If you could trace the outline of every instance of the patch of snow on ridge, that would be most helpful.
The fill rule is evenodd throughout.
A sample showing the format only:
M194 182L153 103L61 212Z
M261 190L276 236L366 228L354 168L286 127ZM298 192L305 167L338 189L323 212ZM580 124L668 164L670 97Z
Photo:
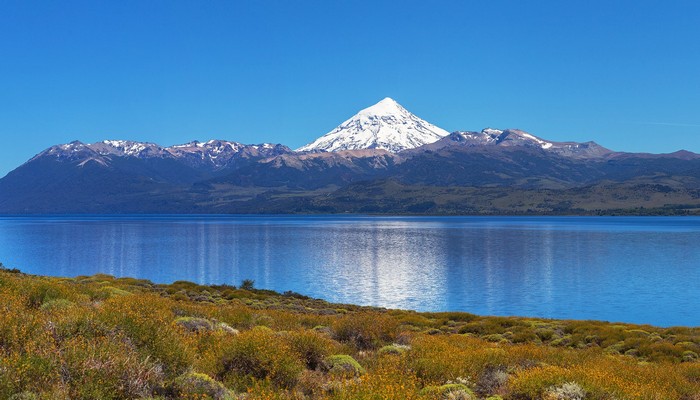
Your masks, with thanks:
M102 143L109 146L114 148L126 155L138 155L143 151L150 147L147 143L135 142L120 140L104 140ZM107 154L109 153L103 150L98 152L101 154Z
M182 144L170 146L170 148L183 148L200 147L204 147L204 144L196 140L190 142Z
M536 142L544 149L546 149L551 148L553 144L549 142L547 142L527 133L521 131L520 135Z
M503 133L503 130L494 129L490 128L486 128L482 130L483 133L491 135L495 135L497 136Z

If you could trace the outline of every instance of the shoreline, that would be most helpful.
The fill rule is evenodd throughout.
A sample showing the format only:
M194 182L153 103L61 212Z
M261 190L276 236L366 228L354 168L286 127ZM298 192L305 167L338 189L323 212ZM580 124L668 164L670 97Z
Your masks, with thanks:
M615 321L585 318L566 318L534 316L515 314L511 315L477 314L467 311L450 309L434 311L427 311L408 308L394 308L368 304L336 302L322 298L292 291L281 292L273 289L255 287L255 291L269 295L283 297L290 293L295 297L307 300L326 303L330 306L349 307L386 312L404 312L422 314L464 314L484 318L515 318L542 321L590 322L614 325L628 325L656 329L688 328L700 330L700 325L658 325L650 323L644 323L625 321ZM185 280L178 280L166 282L153 281L149 279L126 276L121 277L105 273L98 273L91 275L79 275L73 276L32 274L16 268L7 268L0 263L0 271L10 271L24 275L39 278L43 277L64 280L70 280L91 279L95 277L102 277L106 279L117 281L130 281L135 280L147 285L164 288L180 285L184 285L202 288L229 288L237 286L226 283L201 283Z

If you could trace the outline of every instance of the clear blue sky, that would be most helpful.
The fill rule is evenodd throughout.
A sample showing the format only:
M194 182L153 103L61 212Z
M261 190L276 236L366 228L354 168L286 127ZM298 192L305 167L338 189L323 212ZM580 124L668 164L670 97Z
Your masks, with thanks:
M0 160L0 177L49 145L77 140L92 142L109 138L148 141L169 145L199 139L220 138L248 143L279 142L295 148L322 135L359 110L389 95L419 116L449 131L517 127L551 140L594 140L614 150L668 152L683 148L700 153L700 1L434 1L126 1L5 1L0 2Z

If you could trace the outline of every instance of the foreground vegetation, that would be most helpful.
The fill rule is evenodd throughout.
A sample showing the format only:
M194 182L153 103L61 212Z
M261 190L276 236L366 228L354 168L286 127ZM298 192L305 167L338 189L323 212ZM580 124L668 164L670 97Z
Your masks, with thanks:
M414 399L666 399L700 400L700 328L667 328L586 321L568 321L477 316L465 313L424 313L333 304L292 293L281 294L253 288L253 282L245 281L239 286L203 286L188 282L161 285L142 280L101 275L71 278L52 278L26 275L16 271L0 270L0 398L5 399Z

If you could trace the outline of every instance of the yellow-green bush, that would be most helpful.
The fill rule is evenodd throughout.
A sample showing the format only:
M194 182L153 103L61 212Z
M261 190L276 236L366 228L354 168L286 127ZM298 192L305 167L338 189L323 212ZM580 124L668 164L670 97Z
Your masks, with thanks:
M78 336L67 340L62 346L64 366L66 373L65 379L70 383L70 399L79 399L138 398L150 395L158 385L162 384L164 376L160 365L147 356L141 355L133 346L126 337L118 334L112 337L84 338Z
M115 330L122 331L132 342L135 346L159 362L167 372L178 374L182 373L192 364L194 356L189 345L187 335L175 324L171 301L152 294L143 294L136 296L121 296L113 297L105 301L98 317L103 323Z
M381 313L373 312L369 312L361 314L350 314L342 316L333 321L332 328L335 339L345 343L351 344L361 349L371 349L381 347L381 345L391 343L395 340L399 324L397 320Z
M292 349L302 361L308 369L312 370L317 369L325 358L339 349L338 343L318 332L311 330L300 330L288 332L286 338Z
M170 395L177 398L186 399L201 399L224 400L232 400L235 398L233 393L229 390L221 383L204 374L191 372L188 372L176 378L170 388Z
M440 399L471 400L476 400L476 397L471 390L464 384L451 383L438 386L426 386L421 391L421 395L431 398Z
M295 385L303 368L302 362L296 355L291 345L283 337L269 330L261 329L253 329L242 333L235 338L223 352L220 362L220 367L217 375L226 383L230 384L234 388L241 391L254 382L268 380L276 387L287 389Z
M365 370L355 359L348 355L333 355L325 358L321 363L321 367L323 371L333 375L344 377L356 377L365 373Z

